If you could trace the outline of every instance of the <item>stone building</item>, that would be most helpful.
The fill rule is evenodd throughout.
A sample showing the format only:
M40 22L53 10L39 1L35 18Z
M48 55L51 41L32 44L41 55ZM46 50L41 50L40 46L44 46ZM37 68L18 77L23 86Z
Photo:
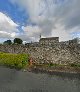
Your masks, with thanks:
M42 45L51 45L59 43L59 37L51 37L47 38L42 38L39 40L39 44Z

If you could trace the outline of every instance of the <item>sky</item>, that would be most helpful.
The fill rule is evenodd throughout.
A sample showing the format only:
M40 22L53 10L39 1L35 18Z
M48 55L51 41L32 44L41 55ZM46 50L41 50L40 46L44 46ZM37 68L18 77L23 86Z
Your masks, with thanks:
M76 37L80 37L80 0L0 0L0 42L2 42L9 39L13 40L15 38L20 38L25 42L35 42L39 40L40 35L41 33L41 37L59 37L60 41L64 41L72 39Z

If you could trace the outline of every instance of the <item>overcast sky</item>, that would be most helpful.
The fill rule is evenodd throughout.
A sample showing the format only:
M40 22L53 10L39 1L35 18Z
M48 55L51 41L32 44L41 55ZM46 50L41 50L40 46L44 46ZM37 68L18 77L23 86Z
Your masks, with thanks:
M80 37L80 0L1 0L0 3L0 42L1 42L8 39L13 39L17 37L18 37L25 41L29 42L33 41L37 41L39 40L39 36L41 33L42 37L59 37L61 42L62 41L63 41L75 38L76 37Z

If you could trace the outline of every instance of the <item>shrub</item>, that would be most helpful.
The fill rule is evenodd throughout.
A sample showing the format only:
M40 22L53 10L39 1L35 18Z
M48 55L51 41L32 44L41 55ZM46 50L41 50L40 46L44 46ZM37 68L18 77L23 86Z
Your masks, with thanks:
M6 53L2 53L1 51L0 56L0 65L5 65L11 67L17 68L20 69L25 67L28 63L28 59L29 55L27 54L16 54Z

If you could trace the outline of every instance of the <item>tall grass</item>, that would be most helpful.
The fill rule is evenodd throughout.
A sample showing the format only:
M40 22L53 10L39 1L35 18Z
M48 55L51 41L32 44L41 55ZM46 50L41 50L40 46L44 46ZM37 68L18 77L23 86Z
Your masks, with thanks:
M28 61L29 55L27 54L16 54L8 53L4 53L0 52L0 65L3 65L8 66L13 68L20 69L26 67L27 63L28 65Z

